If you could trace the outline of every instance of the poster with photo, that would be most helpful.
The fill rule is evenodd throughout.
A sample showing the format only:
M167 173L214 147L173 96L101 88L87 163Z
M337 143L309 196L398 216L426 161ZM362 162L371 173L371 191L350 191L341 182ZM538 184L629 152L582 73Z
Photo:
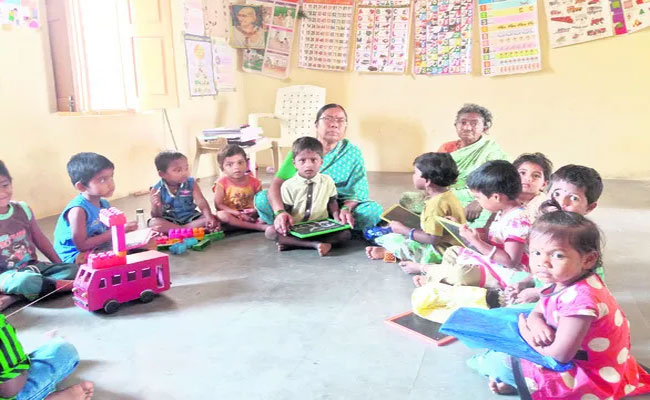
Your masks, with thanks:
M467 74L471 72L472 66L471 62L473 9L472 0L416 0L414 7L414 54L413 73L417 75L434 75Z
M258 7L261 12L262 27L267 32L265 49L251 48L244 50L242 61L242 69L246 72L260 73L271 77L283 79L289 76L290 58L297 17L298 0L278 1L269 0L249 2L245 7Z
M217 94L214 76L212 48L211 38L184 34L187 63L188 82L190 91L190 96L213 96Z
M610 4L608 0L545 0L545 6L548 22L548 27L550 46L554 48L585 42L611 36L614 34L613 25L610 8Z
M404 0L387 1L371 0L361 0L358 7L357 20L357 32L355 54L355 71L369 72L402 73L406 71L408 58L410 27L410 1Z
M304 0L302 7L306 17L301 22L298 66L302 68L335 71L346 71L348 63L349 46L354 10L354 0Z
M482 75L491 76L537 71L541 69L541 57L536 0L479 0L479 15Z
M228 44L224 38L216 38L211 38L212 44L214 73L216 88L218 92L227 91L234 91L236 88L235 69L236 55L235 50Z
M261 6L245 5L231 5L231 16L232 24L230 40L230 45L234 48L259 49L264 49L266 45L266 41L267 29L266 24L263 24L263 10Z

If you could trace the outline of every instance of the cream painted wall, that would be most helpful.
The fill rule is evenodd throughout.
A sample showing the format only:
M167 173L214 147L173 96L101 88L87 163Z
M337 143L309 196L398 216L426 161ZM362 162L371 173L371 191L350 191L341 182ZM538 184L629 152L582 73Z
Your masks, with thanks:
M27 200L39 217L57 214L76 193L66 173L65 165L72 154L83 151L94 151L107 156L116 166L115 174L116 184L115 199L133 192L146 189L158 179L152 159L160 150L174 148L160 111L109 116L63 116L54 112L54 89L47 28L38 31L24 29L0 30L0 132L2 139L0 157L7 165L14 179L14 199ZM194 152L194 136L204 128L224 124L241 124L246 118L242 91L204 98L190 98L187 84L184 48L182 38L182 21L180 0L172 0L172 16L174 28L174 44L180 108L167 110L180 151L188 155L191 162ZM199 176L214 175L214 162L211 157L203 156ZM243 86L242 74L238 74L239 84ZM41 10L46 11L42 3Z
M572 162L592 166L609 178L650 179L650 87L650 29L633 34L557 49L548 49L545 23L541 25L544 71L524 75L489 78L482 78L476 61L472 75L441 77L413 77L406 75L376 75L326 72L298 69L296 53L293 58L290 79L283 81L252 74L237 73L238 91L213 98L189 98L181 33L182 28L180 0L172 0L176 61L180 108L168 111L181 152L193 156L194 137L203 127L242 124L250 112L273 111L276 88L296 84L312 84L327 87L327 101L344 104L350 116L348 137L362 147L369 171L410 171L413 158L424 151L435 151L441 142L454 139L453 119L457 110L464 102L476 102L489 108L495 116L492 134L513 157L522 152L543 151L559 166ZM2 144L1 158L7 163L14 177L14 198L28 201L40 216L56 214L75 193L65 171L65 164L71 155L80 151L97 151L111 158L116 165L116 198L146 188L157 180L152 157L161 149L170 147L169 133L165 133L160 112L117 116L64 117L52 112L54 95L46 29L39 31L0 31L0 113ZM214 173L214 162L205 156L198 176ZM269 133L278 130L272 121L264 125ZM475 47L475 61L480 51Z

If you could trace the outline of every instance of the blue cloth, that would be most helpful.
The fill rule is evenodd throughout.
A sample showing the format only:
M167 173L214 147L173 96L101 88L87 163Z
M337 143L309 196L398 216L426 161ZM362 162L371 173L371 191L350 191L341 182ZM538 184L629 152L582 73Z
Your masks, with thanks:
M521 313L528 315L531 311L529 307L508 307L487 310L474 308L461 308L455 311L441 327L440 332L456 337L470 348L486 348L493 351L502 352L518 358L522 358L552 370L562 372L573 368L573 363L560 363L551 357L542 355L532 348L520 335L518 325L518 317Z
M160 192L160 196L163 207L163 218L173 221L180 225L184 225L194 219L195 219L198 212L193 196L195 181L194 177L190 177L180 185L175 195L171 193L168 186L162 179L152 187Z
M80 252L77 248L72 238L72 233L70 227L70 223L67 217L70 210L75 207L80 207L86 212L86 231L87 237L92 237L100 234L104 232L108 229L99 219L100 209L109 208L110 206L108 201L104 199L100 199L100 207L98 208L86 199L80 193L65 207L58 219L54 233L54 249L60 257L63 263L74 263L77 256Z
M63 380L72 372L79 362L79 355L73 345L58 338L51 340L30 354L29 355L31 365L28 371L27 381L20 393L16 396L16 400L41 400L56 390L56 385Z
M512 358L507 354L488 350L487 352L480 354L474 356L467 361L467 365L479 373L498 382L502 382L517 388L512 367Z

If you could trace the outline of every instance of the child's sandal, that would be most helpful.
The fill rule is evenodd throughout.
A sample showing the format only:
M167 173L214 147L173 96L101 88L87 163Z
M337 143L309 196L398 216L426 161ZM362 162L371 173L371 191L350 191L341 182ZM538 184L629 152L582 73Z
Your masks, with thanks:
M390 252L386 251L384 254L383 261L387 263L396 263L397 261L397 260L394 254Z

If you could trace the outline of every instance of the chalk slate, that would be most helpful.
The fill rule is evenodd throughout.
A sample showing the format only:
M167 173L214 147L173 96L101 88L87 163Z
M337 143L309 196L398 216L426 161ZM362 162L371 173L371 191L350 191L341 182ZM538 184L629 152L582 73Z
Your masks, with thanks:
M324 219L326 220L310 221L304 222L293 225L290 230L291 234L299 238L307 238L322 235L344 230L351 228L348 224L342 224L333 219Z
M454 337L443 333L439 332L442 324L425 319L411 312L406 312L386 319L386 323L393 324L400 328L423 337L428 340L432 341L437 345L442 345L455 339Z
M438 223L439 222L445 230L460 243L465 247L477 251L474 247L461 236L459 232L461 225L455 222L439 216L436 217Z
M410 228L420 229L420 216L409 211L405 208L399 205L395 205L388 209L381 215L381 219L387 222L396 221L400 222L406 226Z

